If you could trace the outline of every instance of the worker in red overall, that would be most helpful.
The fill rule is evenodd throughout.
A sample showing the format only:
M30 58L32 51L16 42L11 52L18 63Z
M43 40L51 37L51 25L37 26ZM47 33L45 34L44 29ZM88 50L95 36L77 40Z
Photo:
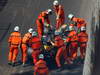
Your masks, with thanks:
M68 62L67 56L66 45L65 46L64 41L60 35L60 32L59 31L55 31L55 38L54 42L55 40L54 44L53 42L50 43L58 48L55 60L56 60L57 65L58 69L57 71L61 71L62 70L60 60L61 56L64 56L64 59Z
M66 37L66 41L69 45L70 57L70 58L73 62L77 57L77 53L78 45L78 38L77 33L74 28L73 26L69 26L69 31L70 31L67 38Z
M41 52L41 47L42 45L41 40L38 36L37 32L34 31L32 34L32 38L30 39L29 43L33 50L32 54L33 60L34 65L38 60L38 56Z
M57 0L55 0L53 3L54 10L56 14L56 29L58 29L64 24L65 18L64 9L62 5L61 6Z
M84 59L85 57L86 50L88 39L88 34L86 32L86 27L82 26L81 28L81 32L78 34L78 38L80 39L78 39L80 51L81 59Z
M45 55L41 54L39 56L39 61L35 64L34 69L34 75L48 75L49 71L48 67L47 66L45 61L44 60L44 56Z
M68 17L69 19L77 24L78 32L80 32L80 29L83 25L85 28L87 24L86 23L84 19L75 17L73 14L69 14ZM75 24L74 23L74 25L75 25Z
M8 62L9 60L8 64L14 66L15 66L16 61L19 51L19 47L21 44L21 33L19 31L19 26L15 26L14 28L14 32L12 32L8 40L10 51L9 49Z
M21 43L22 53L22 61L24 67L27 59L27 55L28 43L30 39L32 36L33 29L31 27L28 31L28 33L26 33L22 39L22 45Z
M49 27L50 27L50 23L49 16L50 15L52 14L52 10L50 9L47 10L42 12L41 12L38 17L36 21L38 34L39 38L41 38L44 32L44 26Z

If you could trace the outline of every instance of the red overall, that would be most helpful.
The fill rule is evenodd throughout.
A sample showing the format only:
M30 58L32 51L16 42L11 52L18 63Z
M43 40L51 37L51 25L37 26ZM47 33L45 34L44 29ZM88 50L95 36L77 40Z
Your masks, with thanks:
M34 69L34 75L48 75L48 71L49 72L47 65L46 67L46 62L43 60L41 59L35 64Z
M64 10L62 5L57 5L59 6L54 6L54 11L55 9L56 16L60 16L56 19L56 29L58 29L64 24L65 18Z
M21 44L22 52L22 62L25 63L26 62L27 54L27 44L32 36L32 34L30 33L26 33L23 38L22 41L22 46Z
M88 34L85 32L81 32L78 34L78 38L80 39L78 39L80 50L81 58L85 58L85 54L87 45L88 39Z
M60 59L63 54L65 60L67 60L67 55L66 46L64 44L64 40L62 40L61 36L56 36L55 39L55 45L56 47L57 45L58 49L56 56L56 62L58 67L61 67Z
M86 27L86 23L84 19L74 17L73 19L72 17L72 21L76 22L77 23L77 27L79 30L82 26Z
M40 52L42 44L40 38L38 37L32 37L32 39L30 41L31 46L33 50L32 56L33 58L33 63L35 64L38 60L38 55L39 55L41 51Z
M42 12L41 12L36 21L38 34L39 38L41 38L43 34L44 27L44 23L50 24L50 21L48 15L47 16L46 11Z
M77 54L78 44L78 37L76 31L71 31L68 35L67 40L66 38L66 42L70 43L69 47L70 55L71 59L73 60L77 58Z
M8 41L9 43L10 50L9 53L8 60L14 63L16 62L16 60L18 53L18 47L21 43L21 34L18 32L15 32L11 33L11 34Z

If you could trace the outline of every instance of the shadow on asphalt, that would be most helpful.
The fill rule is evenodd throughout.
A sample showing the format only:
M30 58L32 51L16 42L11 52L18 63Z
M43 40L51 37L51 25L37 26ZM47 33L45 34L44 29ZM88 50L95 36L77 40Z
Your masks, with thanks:
M33 71L27 71L29 72L20 73L10 74L13 75L33 75Z
M82 75L82 71L80 71L81 69L79 64L79 66L75 65L64 65L68 68L64 68L63 71L59 72L56 72L56 70L51 71L50 75ZM33 70L31 70L26 72L20 73L16 73L10 75L33 75Z
M82 72L83 64L74 64L70 65L67 64L63 65L63 70L60 72L55 71L58 69L56 68L54 68L50 70L50 72L51 70L50 75L82 75ZM26 72L22 70L24 72L19 71L21 72L17 73L19 72L11 74L12 75L33 75L33 71L34 72L31 68L31 70L27 70ZM27 65L26 68L28 67ZM31 66L32 66L32 65L31 64Z
M78 57L76 61L78 61L76 63L74 62L75 63L70 65L66 64L62 65L63 70L61 72L57 72L57 70L56 63L53 63L53 61L51 65L50 61L46 61L49 62L48 65L50 71L50 75L82 75L82 71L83 65L82 63L78 63L82 60L79 58ZM33 62L28 60L25 67L22 67L21 65L22 63L20 59L16 64L16 69L19 68L21 69L17 72L10 75L33 75L33 71L32 66L35 66L31 63ZM31 69L27 68L29 67L31 67ZM26 67L26 70L23 69L25 69Z
M0 0L0 12L1 12L8 2L8 0Z

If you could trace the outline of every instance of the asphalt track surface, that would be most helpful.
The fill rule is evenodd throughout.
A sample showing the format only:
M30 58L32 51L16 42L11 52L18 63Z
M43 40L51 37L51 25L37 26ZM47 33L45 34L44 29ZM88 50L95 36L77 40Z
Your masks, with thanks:
M9 48L8 50L8 45L7 41L10 33L13 31L13 27L16 25L19 25L21 30L22 35L27 32L27 31L30 27L34 27L36 26L35 21L37 17L40 12L49 8L53 9L52 8L52 6L53 0L0 0L0 75L33 75L33 69L31 65L30 67L30 65L24 68L19 65L13 68L14 67L8 66L7 61L8 63L7 59L8 55ZM66 23L68 23L67 15L70 13L76 14L74 15L77 16L85 18L88 24L90 24L90 19L87 17L90 17L90 11L89 9L93 0L59 0L60 2L64 7L66 18ZM53 70L49 73L52 75L82 75L83 65L71 65L70 67L65 65L65 67L63 71L58 73L54 70ZM55 23L55 14L54 14L50 17L51 23L53 26ZM22 56L20 55L20 53L18 57ZM88 29L90 28L89 26ZM89 34L89 29L88 32Z

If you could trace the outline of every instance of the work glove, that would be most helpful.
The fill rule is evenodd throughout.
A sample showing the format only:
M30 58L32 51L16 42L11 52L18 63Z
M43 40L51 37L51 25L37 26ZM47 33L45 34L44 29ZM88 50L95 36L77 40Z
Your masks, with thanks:
M50 27L50 24L48 24L45 22L44 21L44 26L49 27Z
M47 27L50 27L50 24L47 24Z
M81 31L79 28L77 31L78 35Z
M59 18L59 16L57 16L56 20L60 19Z

